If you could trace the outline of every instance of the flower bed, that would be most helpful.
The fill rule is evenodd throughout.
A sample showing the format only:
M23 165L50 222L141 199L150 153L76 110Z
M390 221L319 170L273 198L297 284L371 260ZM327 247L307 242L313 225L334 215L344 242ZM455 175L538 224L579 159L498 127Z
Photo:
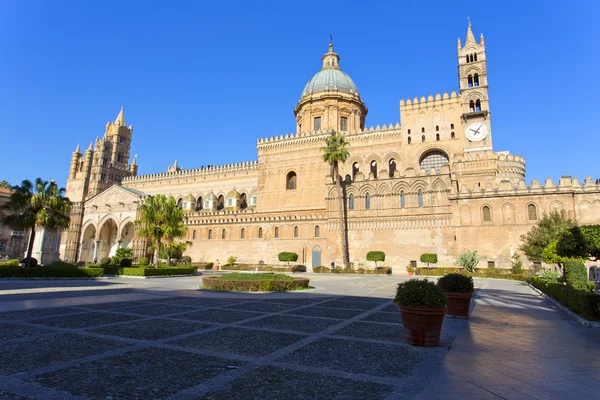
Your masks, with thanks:
M309 278L296 278L280 274L255 274L231 273L217 277L203 277L203 289L223 291L250 292L262 292L285 291L307 289L309 288Z
M378 267L374 269L367 269L361 268L355 269L347 268L349 269L337 268L333 269L323 266L313 267L313 273L321 273L354 274L370 274L387 275L391 274L391 267Z
M530 278L527 272L519 274L513 274L510 270L490 268L491 269L477 269L474 273L470 273L461 268L435 268L429 269L420 267L415 270L415 275L428 276L442 276L453 273L458 273L477 278L490 278L526 281Z
M0 278L79 278L100 277L105 271L101 268L70 268L42 267L32 268L10 267L0 268Z
M593 294L593 285L587 285L587 290L576 290L571 287L559 282L534 276L529 281L530 284L554 299L572 311L585 318L591 320L600 320L600 295Z

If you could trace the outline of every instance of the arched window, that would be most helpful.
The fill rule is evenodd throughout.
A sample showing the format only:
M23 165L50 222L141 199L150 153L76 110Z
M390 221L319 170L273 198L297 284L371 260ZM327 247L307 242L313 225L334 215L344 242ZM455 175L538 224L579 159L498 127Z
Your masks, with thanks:
M365 208L366 210L370 210L370 196L368 192L365 196Z
M421 140L422 138L422 142L425 142L425 135L422 135Z
M374 159L370 164L370 171L373 175L376 180L377 178L377 163Z
M483 218L483 222L491 222L491 210L489 206L484 206L482 209Z
M353 194L350 194L348 202L348 209L351 211L355 210L354 209L354 198Z
M407 132L409 136L411 133L411 129L407 129L409 130Z
M479 86L479 78L478 74L474 74L473 81L473 85L475 86Z
M352 180L355 180L356 176L356 175L359 171L359 164L358 162L354 162L352 166Z
M314 120L314 132L317 132L321 130L321 117L315 117Z
M179 199L178 199L177 203L177 207L181 208L183 203L183 199L181 198Z
M297 238L299 233L298 232L298 228L299 227L295 226L293 232L294 238Z
M196 238L196 230L193 230L192 239L195 240Z
M474 112L475 110L475 103L472 99L469 103L469 110L470 112Z
M240 238L243 239L245 238L245 230L243 227L240 232Z
M479 99L477 99L475 103L475 111L481 111L481 103Z
M203 209L203 205L204 203L202 195L201 197L200 195L197 199L196 205L196 209L194 210L198 211Z
M221 239L225 239L226 237L226 231L224 228L222 231Z
M439 130L439 126L436 125L435 129L437 133Z
M473 79L472 75L468 75L468 85L469 89L471 87L473 87Z
M241 193L240 200L240 208L243 209L247 208L248 204L247 201L247 197L246 193Z
M477 61L477 53L475 53L474 56L474 61Z
M455 132L453 132L455 131L451 132L451 139L455 139Z
M451 129L454 129L454 125L453 122L450 126Z
M425 129L426 128L422 127L421 132L424 133L425 133Z
M436 141L439 141L440 139L440 135L438 134L436 134Z
M315 227L314 237L320 237L320 228L318 225L316 226Z
M448 164L449 162L448 156L444 153L440 151L432 151L425 154L422 158L420 163L420 167L426 170L433 168L439 173L441 167Z
M533 221L533 220L537 220L537 209L535 205L533 204L529 204L528 207L528 220Z
M261 226L258 231L258 238L262 238L263 236L263 230Z
M464 58L466 58L466 63L469 63L469 56L468 55Z
M473 62L474 60L473 54L471 54L470 57L470 62Z
M213 230L209 229L208 234L208 238L209 240L212 239L212 231Z
M400 205L403 210L405 208L405 204L406 198L405 200L405 195L404 191L401 191L400 196Z
M277 238L279 237L279 228L277 227L275 227L274 233L274 237Z
M392 178L396 170L396 164L395 159L391 158L388 163L389 171L389 176Z
M419 190L417 195L418 197L418 207L423 207L423 194L421 190Z
M297 177L295 172L294 171L290 171L287 175L286 180L286 189L289 190L295 190L296 188L296 181Z
M408 144L411 144L411 137L408 137Z
M221 195L217 198L217 210L220 210L224 208L224 197L225 196Z

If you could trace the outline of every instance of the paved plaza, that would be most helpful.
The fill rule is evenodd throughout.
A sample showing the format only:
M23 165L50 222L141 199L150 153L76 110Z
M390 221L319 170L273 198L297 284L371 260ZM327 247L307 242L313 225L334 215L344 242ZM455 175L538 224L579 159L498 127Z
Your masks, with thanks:
M405 344L399 310L392 300L397 283L408 277L322 276L310 275L313 290L279 294L235 294L198 291L202 278L130 279L51 281L0 280L0 399L381 399L482 398L515 399L600 398L600 330L581 327L550 306L523 283L479 279L471 321L446 319L439 348L418 348Z

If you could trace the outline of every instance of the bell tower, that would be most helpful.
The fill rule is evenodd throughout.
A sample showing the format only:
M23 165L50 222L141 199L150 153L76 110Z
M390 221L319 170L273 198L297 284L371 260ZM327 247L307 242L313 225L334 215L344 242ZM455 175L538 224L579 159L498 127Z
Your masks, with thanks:
M492 150L491 123L488 92L487 65L484 37L482 33L478 43L473 34L470 21L469 23L464 47L458 38L457 47L459 82L462 113L461 124L464 132L465 142L465 151L475 151Z

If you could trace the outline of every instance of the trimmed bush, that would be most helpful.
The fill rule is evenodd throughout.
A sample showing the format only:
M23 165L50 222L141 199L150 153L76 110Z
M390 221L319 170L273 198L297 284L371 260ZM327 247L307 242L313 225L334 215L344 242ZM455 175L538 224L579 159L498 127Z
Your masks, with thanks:
M377 262L380 261L382 262L385 261L385 253L382 251L371 251L367 253L366 258L369 261L374 261L377 268Z
M192 260L190 256L184 256L183 255L182 260L185 264L189 264L193 261Z
M474 287L473 278L462 274L455 273L444 276L438 280L437 285L445 292L472 293L474 292Z
M37 259L32 257L31 260L29 268L34 268L38 266L38 261ZM27 262L27 258L25 258L21 260L21 264L22 263L24 267L25 266Z
M586 290L576 290L569 286L533 275L530 280L530 284L556 300L574 312L590 320L600 320L600 296L589 292L586 285Z
M106 275L120 275L120 267L116 266L110 266L106 265L108 266L101 266L101 267Z
M586 290L587 286L587 271L585 266L582 262L578 261L567 261L564 266L565 276L564 274L565 282L575 290Z
M228 270L233 271L249 271L272 272L306 272L306 267L302 265L296 265L287 267L283 266L262 265L236 264L231 265L222 265L220 269L224 271Z
M503 279L523 281L527 281L529 277L525 271L520 274L513 274L509 269L478 269L471 273L461 268L435 268L431 269L423 268L416 268L416 275L427 276L444 276L453 273L460 273L460 274L477 278L488 278Z
M1 262L0 263L0 267L16 267L20 265L20 260L18 259L11 259L13 260L9 260Z
M430 269L423 267L419 267L415 269L415 274L417 275L430 276L442 276L446 275L450 273L457 273L462 271L464 269L460 268L434 268Z
M149 259L146 257L142 257L141 259L140 257L139 264L142 266L149 266L150 264Z
M293 252L282 252L278 254L278 260L282 262L287 262L289 267L289 261L296 262L298 259L298 254Z
M398 284L397 290L394 302L400 305L416 307L421 306L425 307L440 308L444 307L447 303L447 300L442 289L432 282L426 280L412 279L411 280Z
M438 261L438 255L435 253L423 253L425 254L421 254L420 259L421 262L427 263L429 269L429 265L432 264L436 264Z
M313 267L313 269L312 269L314 273L327 273L331 272L331 269L327 267L323 266L316 266L318 267Z
M120 267L123 268L130 268L132 265L132 259L126 258L120 260Z
M5 267L0 269L0 278L75 278L96 277L100 277L104 272L102 268L66 268L62 267L56 268L52 267L36 268Z
M217 277L207 277L203 278L203 284L202 288L210 290L248 292L262 292L285 291L304 289L309 288L309 278L294 278L286 275L276 274L254 274L232 273Z
M204 263L195 263L191 265L195 266L199 269L208 270L212 270L214 265L215 264L211 262L208 262Z
M60 268L78 268L76 264L69 263L59 260L55 260L51 262L51 267Z
M110 258L105 257L100 260L100 265L105 266L105 265L109 265L110 263Z
M368 274L387 275L391 274L392 270L391 267L377 267L373 270L369 269L359 268L356 270L349 268L345 269L341 268L337 268L333 269L323 266L313 267L313 273L328 273L351 274Z

